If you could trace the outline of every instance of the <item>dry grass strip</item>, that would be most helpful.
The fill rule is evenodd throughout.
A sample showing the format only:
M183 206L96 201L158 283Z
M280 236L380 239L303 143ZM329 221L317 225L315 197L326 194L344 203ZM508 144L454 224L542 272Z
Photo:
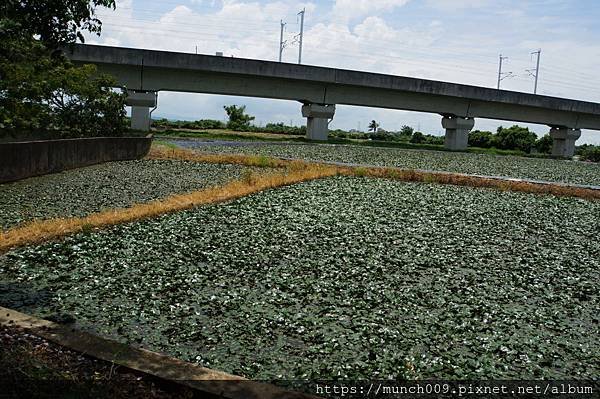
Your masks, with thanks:
M336 175L338 170L334 167L323 165L299 165L291 162L286 169L280 173L246 173L242 179L233 181L224 185L184 194L178 194L170 196L164 199L141 204L136 204L131 207L104 211L84 217L58 218L31 222L0 233L0 253L5 252L13 248L57 238L74 233L138 220L187 209L200 205L227 201L268 189Z
M558 196L576 197L591 200L600 200L600 190L555 184L505 180L445 172L433 172L387 167L339 166L314 162L285 160L261 156L234 154L219 154L203 153L181 148L172 148L161 145L153 145L149 157L153 159L180 159L200 162L215 163L231 163L250 166L269 167L285 167L296 170L301 170L312 165L320 165L335 168L337 175L365 177L386 178L411 182L419 182L445 184L475 187L483 187L497 189L504 191L512 191L537 194L548 194Z
M169 147L159 144L157 145L153 144L147 158L149 159L172 160L183 160L207 163L230 164L234 164L255 167L282 168L284 167L296 170L304 169L309 165L314 165L314 163L309 163L301 160L293 161L279 159L256 155L228 154L224 154L204 153L182 148Z
M515 181L452 173L420 171L414 170L394 168L378 167L369 168L365 167L340 167L337 174L348 176L356 176L394 179L411 182L419 182L445 184L474 187L492 188L504 191L511 191L536 194L548 194L558 196L576 197L588 200L600 200L600 190L548 183L540 183L521 181Z

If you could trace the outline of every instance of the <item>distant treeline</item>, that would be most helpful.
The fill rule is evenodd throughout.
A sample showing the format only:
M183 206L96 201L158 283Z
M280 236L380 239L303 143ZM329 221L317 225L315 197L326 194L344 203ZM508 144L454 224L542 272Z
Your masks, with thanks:
M228 122L208 119L193 121L175 121L163 119L153 121L154 127L160 129L216 130L223 129L245 132L259 132L300 136L306 135L306 126L292 126L281 123L268 123L263 128L250 123L256 118L247 114L245 106L232 105L224 107L228 117ZM524 127L513 125L512 127L506 128L499 126L495 133L488 131L475 130L469 133L468 146L493 150L511 151L520 154L551 154L552 148L552 138L547 134L539 138L535 133ZM354 130L349 131L338 129L329 131L329 138L334 139L348 139L403 143L425 146L437 146L442 147L444 143L444 137L431 135L416 131L412 127L405 125L398 131L386 131L374 119L369 126L370 132L362 132ZM581 159L600 163L600 146L586 145L577 146L576 153Z
M160 119L153 121L153 127L160 129L181 129L204 130L231 129L230 130L246 132L262 132L278 134L285 134L302 136L306 134L306 126L289 126L282 123L269 123L262 127L251 125L227 126L229 124L218 120L204 119L193 121L187 121Z

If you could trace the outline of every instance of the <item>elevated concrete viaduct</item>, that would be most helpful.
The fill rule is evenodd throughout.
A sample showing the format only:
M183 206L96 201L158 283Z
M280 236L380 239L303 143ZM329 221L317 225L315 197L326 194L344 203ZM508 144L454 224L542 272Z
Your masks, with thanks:
M132 106L132 127L149 130L149 109L157 104L151 100L155 93L162 90L295 100L303 104L302 113L307 119L307 138L326 141L328 124L335 112L335 104L341 104L436 113L442 115L442 124L446 131L446 148L458 150L466 148L468 135L474 124L474 118L486 118L548 125L554 142L553 155L571 157L574 152L575 141L580 135L580 129L600 130L600 104L517 92L428 80L356 71L247 59L125 48L78 44L65 49L65 54L76 64L96 64L100 72L111 74L116 78L118 86L127 89L130 94L128 105Z

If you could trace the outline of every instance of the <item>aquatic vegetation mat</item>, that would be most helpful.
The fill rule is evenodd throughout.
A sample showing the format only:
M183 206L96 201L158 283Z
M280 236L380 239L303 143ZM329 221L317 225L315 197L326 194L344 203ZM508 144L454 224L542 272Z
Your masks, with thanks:
M408 183L384 179L333 177L265 191L222 204L205 206L90 233L81 233L57 242L15 250L0 257L0 305L75 325L98 333L222 371L257 379L298 378L451 378L464 379L591 378L599 374L598 352L600 253L600 202L436 184Z
M600 164L538 158L530 158L514 156L499 156L486 154L383 148L343 145L291 144L272 144L258 143L254 145L234 146L208 146L195 140L172 140L172 142L185 147L198 149L207 152L230 154L234 153L249 154L319 161L337 162L440 171L531 179L575 184L600 185Z
M0 185L0 229L6 229L37 219L48 219L58 217L79 217L103 210L129 206L135 203L141 203L163 198L176 193L184 193L222 184L241 177L246 171L253 170L236 165L203 164L176 160L141 160L137 161L112 162L61 172Z
M309 165L294 163L289 164L284 170L270 169L257 174L247 169L242 178L222 185L183 194L174 194L162 199L134 205L123 208L109 209L82 217L62 218L56 218L44 220L35 220L22 226L15 227L4 232L0 231L0 254L13 248L47 241L82 231L93 231L110 226L158 216L164 214L183 210L202 205L227 201L267 189L301 182L336 175L337 168L324 165Z
M199 152L173 145L154 144L149 154L149 159L178 159L209 163L217 163L236 164L248 166L256 166L292 170L296 171L320 168L327 171L322 177L333 175L367 177L389 178L403 181L447 184L476 187L485 187L503 190L540 194L550 194L558 196L568 196L596 200L600 199L600 190L589 187L581 187L549 182L537 182L471 175L451 172L418 170L407 168L386 167L382 166L368 167L342 164L334 165L326 163L268 157L263 155L227 154Z

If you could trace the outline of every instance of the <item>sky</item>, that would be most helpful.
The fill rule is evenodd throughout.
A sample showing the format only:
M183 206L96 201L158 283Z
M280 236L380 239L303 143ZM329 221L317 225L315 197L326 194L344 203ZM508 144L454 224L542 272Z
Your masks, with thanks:
M306 9L302 63L453 82L488 87L497 86L499 54L508 57L503 63L503 71L513 73L501 81L502 89L533 93L534 79L529 70L535 70L536 56L532 52L541 49L538 94L600 102L600 82L597 72L600 59L600 0L316 0L312 1L270 0L117 0L116 11L100 8L96 12L103 24L101 37L87 34L86 43L215 55L218 51L227 56L278 61L280 21L284 20L286 45L283 62L298 63L299 10ZM272 121L303 125L299 102L187 93L160 92L158 108L152 116L174 119L225 119L224 105L244 104L260 126ZM366 130L370 120L376 119L384 129L394 131L407 124L425 133L443 135L440 116L435 114L339 105L330 128ZM499 125L510 126L512 122L476 119L475 129L495 131ZM578 143L600 143L600 132L584 131ZM520 124L542 135L549 131L548 126Z

